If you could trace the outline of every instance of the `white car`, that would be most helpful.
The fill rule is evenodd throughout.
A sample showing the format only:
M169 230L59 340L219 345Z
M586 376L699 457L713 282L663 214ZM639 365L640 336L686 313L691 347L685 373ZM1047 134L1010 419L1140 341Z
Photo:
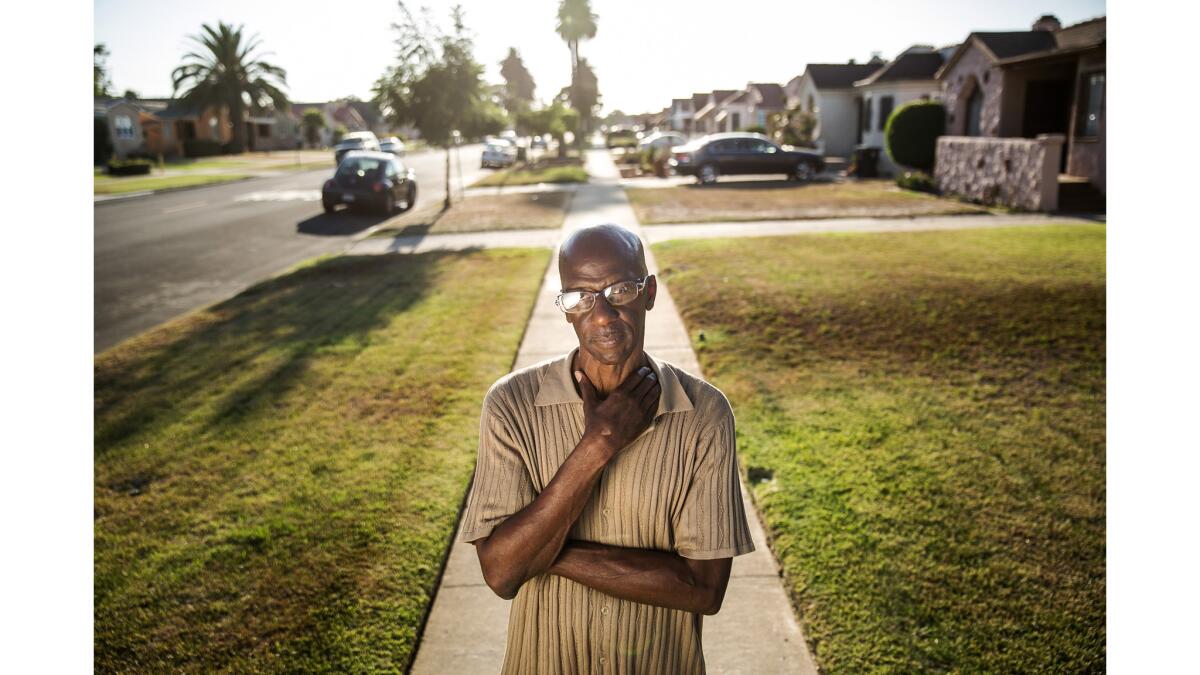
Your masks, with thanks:
M352 151L380 151L380 146L379 141L373 132L367 131L353 132L344 134L338 143L334 146L335 154L335 162L340 163L345 154Z
M397 137L393 136L385 138L380 141L380 151L392 153L394 155L403 157L406 151L405 144Z
M494 139L488 141L483 150L481 160L481 168L496 167L508 167L515 163L517 155L517 149L513 144L500 139Z
M681 134L659 131L651 134L641 139L638 144L639 150L664 150L669 151L671 147L686 145L687 139Z

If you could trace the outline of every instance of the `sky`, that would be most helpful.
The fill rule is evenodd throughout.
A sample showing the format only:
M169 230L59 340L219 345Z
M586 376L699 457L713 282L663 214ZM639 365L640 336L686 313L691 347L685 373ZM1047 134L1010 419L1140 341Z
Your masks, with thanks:
M605 112L618 108L628 113L658 111L674 98L717 89L739 89L751 81L784 83L803 72L806 63L864 62L876 51L890 59L912 44L955 45L974 30L1027 30L1040 14L1055 14L1064 26L1106 14L1106 2L1091 0L1028 0L947 2L940 0L814 2L751 0L717 2L669 0L592 0L599 32L579 48L597 73ZM95 0L94 39L107 45L109 74L117 94L129 88L148 98L171 95L171 73L204 23L238 23L262 39L262 58L286 69L289 98L298 102L324 101L351 95L369 99L371 86L395 57L393 22L400 16L395 0L343 0L339 2L269 2L261 0L205 0L183 3L154 0ZM475 58L486 66L485 79L500 84L499 61L515 46L535 79L538 99L547 100L570 81L569 51L554 30L558 0L509 1L461 0L468 27L475 37ZM438 19L447 19L452 1L409 2L409 7L429 6Z

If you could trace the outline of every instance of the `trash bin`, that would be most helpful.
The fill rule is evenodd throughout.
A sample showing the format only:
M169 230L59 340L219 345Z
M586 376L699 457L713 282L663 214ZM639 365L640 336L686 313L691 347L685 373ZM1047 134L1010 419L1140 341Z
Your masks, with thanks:
M516 160L522 162L527 162L527 148L520 144L517 148L517 153Z
M869 178L878 177L878 164L880 148L876 147L859 145L855 147L853 156L854 164L854 175L861 178Z

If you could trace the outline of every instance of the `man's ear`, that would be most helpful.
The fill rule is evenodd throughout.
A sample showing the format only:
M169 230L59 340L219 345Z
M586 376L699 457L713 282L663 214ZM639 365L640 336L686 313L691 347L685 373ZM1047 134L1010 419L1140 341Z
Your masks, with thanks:
M654 305L656 297L657 289L656 277L653 275L649 275L646 282L645 288L646 298L646 312L652 309Z

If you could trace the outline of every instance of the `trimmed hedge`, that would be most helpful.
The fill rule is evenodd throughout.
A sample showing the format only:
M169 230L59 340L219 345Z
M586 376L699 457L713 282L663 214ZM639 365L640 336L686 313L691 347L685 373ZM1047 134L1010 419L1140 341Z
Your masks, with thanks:
M886 151L893 162L902 167L911 167L927 172L932 172L935 160L936 140L945 131L945 110L942 103L934 101L914 101L897 108L889 117L885 126L885 145Z
M127 160L114 160L109 162L106 167L106 173L115 176L146 175L150 173L153 165L150 161L143 159L129 159Z

